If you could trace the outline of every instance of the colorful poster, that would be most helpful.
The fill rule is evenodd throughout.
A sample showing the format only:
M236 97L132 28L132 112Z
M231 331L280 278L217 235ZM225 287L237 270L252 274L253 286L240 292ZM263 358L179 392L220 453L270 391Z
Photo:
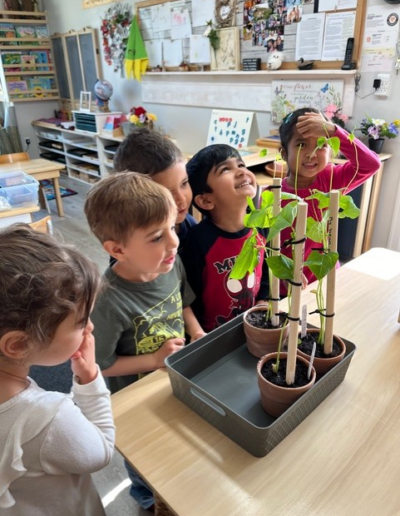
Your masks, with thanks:
M247 147L254 114L253 112L234 111L222 110L213 110L210 122L207 140L207 145L214 144L227 144L237 149Z
M305 82L297 81L288 81L283 80L279 81L272 81L271 86L272 91L271 110L271 117L273 122L280 123L285 116L295 109L306 107L312 107L323 112L328 105L335 105L338 110L342 109L344 81L338 80L328 81L309 81Z

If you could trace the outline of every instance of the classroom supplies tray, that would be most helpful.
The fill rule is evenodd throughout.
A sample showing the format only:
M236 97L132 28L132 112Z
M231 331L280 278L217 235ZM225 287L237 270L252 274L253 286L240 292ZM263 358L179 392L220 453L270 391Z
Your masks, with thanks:
M257 380L256 367L258 360L248 352L243 327L243 316L239 316L195 342L168 357L165 361L173 392L176 397L224 434L257 458L265 456L295 428L343 381L356 348L354 344L343 339L346 345L346 353L344 359L320 379L316 381L315 385L278 418L268 415L262 408Z

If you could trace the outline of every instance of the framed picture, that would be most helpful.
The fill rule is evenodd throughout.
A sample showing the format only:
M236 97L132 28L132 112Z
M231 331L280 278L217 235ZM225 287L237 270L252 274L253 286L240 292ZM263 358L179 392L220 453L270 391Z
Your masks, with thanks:
M91 92L89 92L81 91L80 96L80 111L85 112L90 112L91 106Z
M218 30L218 35L220 39L219 48L215 51L212 47L210 51L211 55L211 71L240 70L240 46L239 27L233 27Z

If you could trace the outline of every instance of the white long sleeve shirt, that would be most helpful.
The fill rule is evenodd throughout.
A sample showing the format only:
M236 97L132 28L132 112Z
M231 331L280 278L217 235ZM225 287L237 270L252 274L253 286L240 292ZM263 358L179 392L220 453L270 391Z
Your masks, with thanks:
M91 478L91 473L100 470L110 462L114 451L115 428L113 423L109 392L100 371L97 377L91 384L79 385L74 379L71 395L54 392L44 391L31 378L29 387L21 393L0 405L0 512L2 516L100 516L105 514L100 498Z

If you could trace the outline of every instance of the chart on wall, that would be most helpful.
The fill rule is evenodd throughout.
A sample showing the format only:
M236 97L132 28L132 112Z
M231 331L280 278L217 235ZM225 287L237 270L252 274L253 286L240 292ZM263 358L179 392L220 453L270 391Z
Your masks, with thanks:
M221 110L213 110L210 122L207 140L207 145L214 144L227 144L237 149L247 147L249 139L254 113L252 112Z
M272 91L271 104L271 117L273 122L280 123L285 116L292 111L299 108L312 107L323 112L330 105L335 105L338 110L342 109L344 81L337 80L329 81L311 81L305 82L280 80L282 81L272 81L271 87Z

